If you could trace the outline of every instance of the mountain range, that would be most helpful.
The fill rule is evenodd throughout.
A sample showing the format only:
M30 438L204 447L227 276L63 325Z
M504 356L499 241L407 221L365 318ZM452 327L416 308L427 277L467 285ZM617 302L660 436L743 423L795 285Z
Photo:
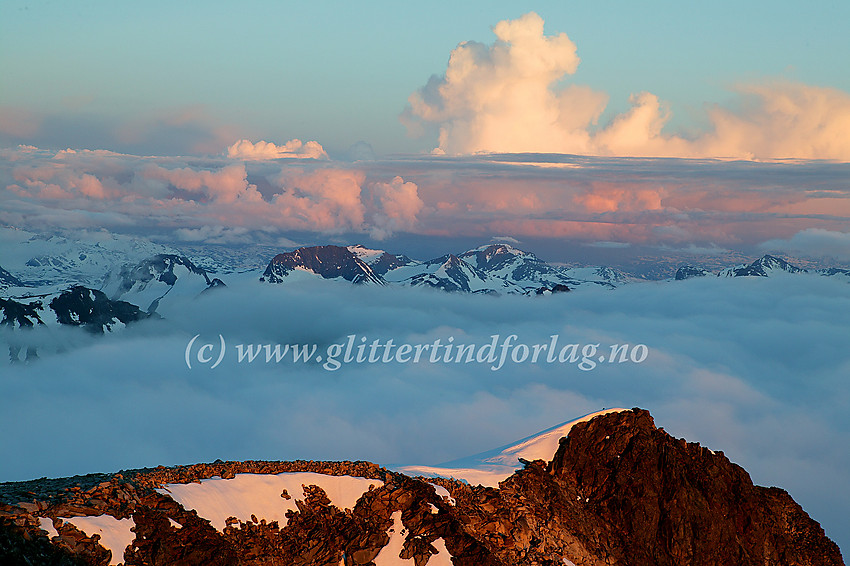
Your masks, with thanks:
M569 267L547 263L533 254L503 243L486 244L457 254L451 253L426 261L358 245L344 246L329 245L303 247L273 255L263 270L243 266L260 263L247 257L244 249L231 257L221 249L214 254L186 256L177 249L133 238L112 236L93 242L77 242L57 236L43 236L7 228L0 235L14 246L4 248L0 260L10 265L0 265L0 326L18 329L56 326L81 326L94 333L102 333L154 315L167 317L180 305L214 289L232 286L234 292L249 292L257 285L280 285L284 288L295 281L337 281L362 285L419 287L449 292L496 295L534 295L612 289L644 280L607 266ZM850 269L836 267L813 270L797 267L778 257L766 255L750 263L726 268L715 273L695 265L680 266L671 281L713 276L722 279L741 277L768 277L810 275L850 278ZM15 362L24 354L20 343L10 355Z
M788 565L843 566L840 549L784 490L755 486L746 471L728 460L724 454L671 436L657 427L647 411L617 409L595 413L465 461L465 478L446 468L424 474L415 466L393 471L368 462L225 462L121 471L114 473L0 484L0 561L5 565L31 564L74 565L176 565L491 566L664 566L733 564L737 566Z

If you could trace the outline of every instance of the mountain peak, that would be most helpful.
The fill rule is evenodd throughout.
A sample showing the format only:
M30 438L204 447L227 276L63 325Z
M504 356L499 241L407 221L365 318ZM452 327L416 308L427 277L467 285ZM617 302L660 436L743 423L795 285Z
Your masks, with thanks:
M647 410L634 409L598 412L545 431L499 452L518 466L492 490L447 479L426 478L394 472L367 462L232 462L127 470L123 472L0 484L0 562L68 564L241 564L420 564L437 565L624 564L666 566L685 563L693 566L786 564L844 566L839 548L784 490L754 486L747 472L720 453L673 437L657 427Z
M794 266L783 259L772 255L767 254L747 265L741 265L737 267L724 269L717 275L721 277L768 277L775 273L806 273L808 270Z
M275 256L271 261L260 279L272 283L281 283L287 275L296 270L300 270L316 274L326 279L342 279L355 283L366 283L383 285L385 283L381 276L377 274L349 248L332 245L321 246L303 247L291 252L282 253Z

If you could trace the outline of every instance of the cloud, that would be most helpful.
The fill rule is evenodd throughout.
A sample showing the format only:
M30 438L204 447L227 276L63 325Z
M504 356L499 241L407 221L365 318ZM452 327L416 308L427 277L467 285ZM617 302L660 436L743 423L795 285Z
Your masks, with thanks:
M195 170L190 168L168 169L156 165L152 165L143 169L141 173L142 177L146 179L166 182L175 188L192 193L199 193L214 201L223 203L246 202L262 202L263 198L255 186L247 183L247 173L245 167L241 165L228 166L215 171Z
M323 234L350 232L386 237L394 231L412 229L423 206L415 183L406 182L399 176L370 178L362 169L312 160L289 160L279 163L245 161L239 164L221 157L189 160L178 157L140 157L109 152L64 150L55 152L23 147L2 152L8 157L0 168L0 201L5 202L0 221L23 228L102 227L120 231L166 231L180 241L197 241L206 235L216 241L242 239L263 231L303 231ZM279 232L275 240L286 239Z
M589 155L763 159L831 159L850 162L850 139L845 133L850 127L850 94L838 90L785 81L771 81L738 85L734 90L738 100L731 107L713 106L708 111L709 129L692 139L663 132L671 113L657 96L647 91L631 95L629 110L613 117L607 126L596 124L608 101L608 95L578 84L560 85L563 80L576 72L579 62L575 44L564 34L545 36L541 17L532 12L517 19L499 22L493 29L496 39L491 46L469 41L459 44L452 52L444 75L431 78L426 85L411 95L401 120L414 132L423 132L426 125L439 128L438 154L553 152Z
M212 116L208 109L199 105L185 106L162 111L114 115L102 110L95 112L85 108L66 108L61 111L40 112L0 105L0 147L9 147L24 144L56 149L68 147L98 149L141 155L210 155L220 153L222 147L247 134L242 127L224 123Z
M517 245L521 244L521 241L514 238L510 236L494 236L490 239L495 242L505 242L509 244Z
M611 291L580 291L543 300L515 297L461 296L415 289L362 288L346 284L304 282L281 286L263 285L252 278L223 277L228 287L165 311L166 320L137 326L95 341L83 336L67 351L43 355L39 363L23 367L3 367L4 393L0 398L0 426L9 431L25 420L27 435L0 435L0 452L20 456L0 460L0 481L222 459L367 459L383 464L435 464L496 447L604 406L646 407L669 433L721 451L748 470L757 484L785 487L840 545L850 543L843 511L850 503L850 455L844 449L850 436L846 376L850 368L845 335L850 286L835 278L802 275L788 278L725 279L701 278L682 282L636 284ZM428 343L453 336L456 343L488 344L493 334L516 334L522 344L548 343L554 333L565 343L598 343L604 352L614 344L647 344L650 354L643 364L603 364L585 373L573 365L509 364L497 372L477 363L349 364L334 372L290 362L238 364L234 352L236 344L316 343L320 349L346 340L349 334L399 343ZM199 339L215 343L222 334L232 349L219 367L187 370L183 354L190 337L200 333ZM65 337L43 333L44 347Z
M549 87L566 74L574 73L579 63L575 45L564 33L548 37L543 34L543 19L533 12L513 21L502 21L493 28L498 40L490 46L474 42L462 42L452 53L444 77L433 77L425 87L411 95L404 118L407 123L433 123L440 126L440 151L451 154L483 152L535 152L558 151L569 153L585 153L590 140L586 128L598 118L607 102L607 96L583 87L569 88L556 92Z
M798 232L788 239L773 239L762 243L759 247L767 251L806 255L812 257L823 257L846 261L850 260L850 233L812 228Z
M799 161L762 163L712 160L590 157L527 154L513 160L505 155L442 158L420 157L352 163L307 159L235 162L227 158L146 157L102 151L76 150L49 151L26 147L0 150L0 222L34 230L100 226L120 233L157 233L158 237L183 239L203 227L277 231L277 236L304 241L325 239L327 234L360 234L383 240L400 233L461 238L488 241L494 233L518 240L564 238L579 243L607 241L658 246L743 249L771 240L785 240L807 228L841 233L850 219L849 163ZM321 237L292 236L291 231L326 235Z
M275 210L300 229L339 232L347 230L361 231L365 220L365 208L361 198L362 186L365 180L364 172L357 170L325 168L309 171L293 168L284 168L276 179L278 185L282 187L282 191L272 198L271 203Z
M291 140L280 146L270 142L260 141L253 143L246 139L242 139L228 147L226 153L229 158L246 161L251 160L266 160L286 158L293 159L328 159L328 155L319 143L314 141L303 142L298 139Z
M419 213L423 207L423 201L419 198L417 184L410 182L405 182L400 176L396 176L388 183L378 182L369 184L367 200L372 206L373 210L372 217L373 227L370 234L374 239L383 240L398 230L411 230L415 225Z

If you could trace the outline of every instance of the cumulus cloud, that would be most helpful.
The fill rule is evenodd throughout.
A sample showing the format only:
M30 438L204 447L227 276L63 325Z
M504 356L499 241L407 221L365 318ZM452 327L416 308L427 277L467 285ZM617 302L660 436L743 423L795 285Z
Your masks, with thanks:
M274 196L271 203L280 214L299 224L301 229L337 232L346 230L359 231L364 223L365 208L361 198L362 186L365 180L365 175L362 171L345 169L325 168L309 171L285 167L277 178L277 183L284 188L281 192Z
M436 464L496 447L604 406L646 407L670 433L721 451L748 470L757 484L783 486L842 545L850 542L843 510L850 504L850 455L845 449L850 431L846 377L850 367L845 335L850 286L837 279L804 274L796 277L752 280L707 278L661 284L636 284L611 291L583 291L548 298L463 296L413 289L360 288L346 284L304 282L274 286L224 276L227 287L164 312L166 319L97 340L81 339L72 348L25 367L4 366L0 424L7 431L26 421L27 435L0 435L0 452L24 456L0 460L0 479L7 480L225 459L367 459L383 464ZM647 344L650 356L641 364L602 364L587 373L574 365L508 364L497 372L476 363L347 364L334 372L289 361L237 363L235 344L317 343L323 354L329 344L344 342L349 334L399 343L430 343L453 336L456 343L488 344L493 334L516 334L522 344L548 343L553 333L564 343ZM184 351L190 338L201 332L200 340L217 343L222 333L231 349L219 368L185 368Z
M286 158L291 159L328 159L328 155L320 144L315 141L302 142L298 139L293 139L280 146L270 142L260 141L253 143L246 139L242 139L228 147L226 153L229 158L246 161L251 160L266 160Z
M141 173L143 178L166 182L175 188L192 193L200 193L212 200L224 203L233 203L238 200L244 202L261 202L264 200L255 185L248 184L246 169L241 165L228 166L215 171L197 170L191 168L167 169L156 165L152 165L143 169Z
M413 228L417 220L417 216L423 207L423 201L419 198L417 185L412 182L405 182L402 177L397 176L388 183L378 182L368 185L367 194L367 202L371 204L372 211L373 227L370 234L374 239L383 240L398 230L409 230Z
M579 62L575 44L564 34L545 36L541 17L532 12L516 20L500 21L493 29L496 39L492 45L464 41L453 50L444 76L431 78L426 85L411 95L402 120L414 131L427 124L439 127L439 145L434 152L450 154L536 152L573 153L591 155L765 159L785 158L850 160L850 138L844 134L850 127L850 94L834 89L783 81L739 85L735 90L739 98L733 107L714 106L708 111L709 129L692 140L662 131L671 115L665 104L650 92L635 93L630 99L630 110L615 116L605 127L596 124L607 103L607 95L579 85L560 86L560 81L575 73Z
M536 13L529 13L517 20L500 22L493 28L498 40L490 46L474 42L463 42L452 52L445 76L432 78L425 87L411 95L404 120L438 124L440 128L439 151L451 154L482 152L546 152L557 146L561 152L585 153L590 140L586 128L598 118L607 102L607 96L583 87L574 87L555 92L549 87L564 75L574 73L579 63L575 44L563 33L556 36L544 36L543 21Z

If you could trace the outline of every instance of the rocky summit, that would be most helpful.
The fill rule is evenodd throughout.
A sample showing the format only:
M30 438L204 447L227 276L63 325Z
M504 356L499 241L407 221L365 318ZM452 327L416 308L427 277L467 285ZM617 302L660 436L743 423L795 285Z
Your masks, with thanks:
M840 550L784 490L754 486L747 472L722 454L675 437L656 427L647 410L609 412L574 424L548 460L520 460L518 469L494 488L443 478L412 477L365 462L227 462L0 484L0 564L108 565L353 565L557 566L843 565Z

